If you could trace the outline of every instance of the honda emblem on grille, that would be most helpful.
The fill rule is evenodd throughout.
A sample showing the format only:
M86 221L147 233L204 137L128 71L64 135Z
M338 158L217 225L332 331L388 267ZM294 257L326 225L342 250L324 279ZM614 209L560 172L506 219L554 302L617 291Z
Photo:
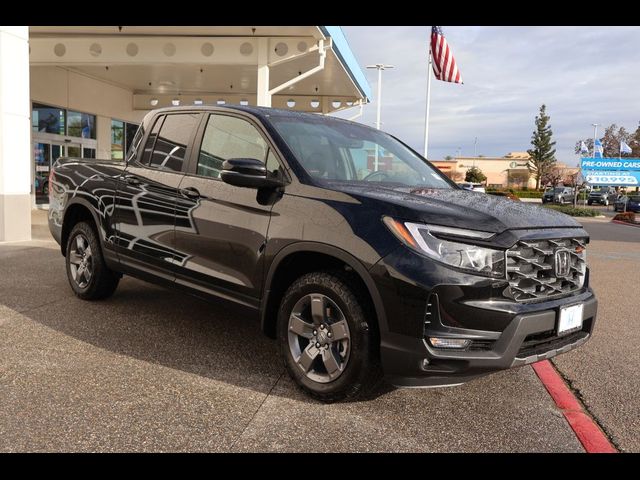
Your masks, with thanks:
M556 249L554 256L554 263L555 273L556 277L566 277L570 274L571 260L571 255L568 249L564 248Z

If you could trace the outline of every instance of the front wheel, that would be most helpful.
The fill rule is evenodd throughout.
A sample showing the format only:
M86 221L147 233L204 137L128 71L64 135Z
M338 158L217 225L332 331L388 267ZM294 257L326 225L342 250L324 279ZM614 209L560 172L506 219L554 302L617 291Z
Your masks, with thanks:
M371 310L363 295L351 286L341 272L316 272L302 275L289 287L281 302L278 318L278 338L285 365L291 377L308 395L325 402L331 402L358 397L371 391L379 382L382 376L377 353L378 348Z
M120 276L108 268L104 261L99 240L92 226L86 222L80 222L74 226L68 238L66 250L66 266L68 281L75 294L80 298L87 300L95 300L107 298L112 295L118 285Z

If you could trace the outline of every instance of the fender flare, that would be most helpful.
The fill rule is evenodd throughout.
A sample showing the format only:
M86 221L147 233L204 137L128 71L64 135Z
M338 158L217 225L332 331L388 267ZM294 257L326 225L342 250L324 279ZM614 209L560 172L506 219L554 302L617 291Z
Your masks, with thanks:
M98 230L98 236L101 246L104 252L105 243L104 234L104 228L94 205L86 199L80 196L75 196L69 200L64 209L63 222L63 229L68 212L71 207L75 205L80 205L88 209L91 215ZM61 248L63 251L63 256L65 247L64 242L61 241Z
M300 252L308 252L319 253L334 257L342 261L356 272L363 281L373 302L374 307L378 321L378 326L381 334L388 332L388 327L385 310L381 296L373 279L363 264L355 257L348 252L339 248L326 244L302 241L288 245L280 250L273 258L270 264L265 280L262 299L260 307L260 319L262 331L266 331L266 321L267 305L271 290L271 284L276 271L283 260L292 254Z

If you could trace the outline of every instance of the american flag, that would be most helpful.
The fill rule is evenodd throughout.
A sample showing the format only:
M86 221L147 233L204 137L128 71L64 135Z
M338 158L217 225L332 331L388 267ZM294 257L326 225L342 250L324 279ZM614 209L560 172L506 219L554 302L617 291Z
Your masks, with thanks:
M463 83L460 72L457 67L452 51L448 45L440 26L432 26L431 43L432 64L434 73L436 79L448 82L459 83Z

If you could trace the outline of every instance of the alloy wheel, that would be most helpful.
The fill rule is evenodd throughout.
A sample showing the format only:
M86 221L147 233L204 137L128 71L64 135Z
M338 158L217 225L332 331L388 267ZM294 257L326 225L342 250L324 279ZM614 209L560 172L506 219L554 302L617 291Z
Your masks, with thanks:
M73 279L79 288L86 288L90 281L93 273L93 259L91 247L88 240L84 234L79 233L72 242L72 246L69 253L69 260L71 275Z
M311 380L321 383L326 383L336 380L344 371L349 360L350 348L350 330L345 316L335 302L325 295L316 293L303 296L295 305L290 315L288 323L288 345L293 359L304 374Z

